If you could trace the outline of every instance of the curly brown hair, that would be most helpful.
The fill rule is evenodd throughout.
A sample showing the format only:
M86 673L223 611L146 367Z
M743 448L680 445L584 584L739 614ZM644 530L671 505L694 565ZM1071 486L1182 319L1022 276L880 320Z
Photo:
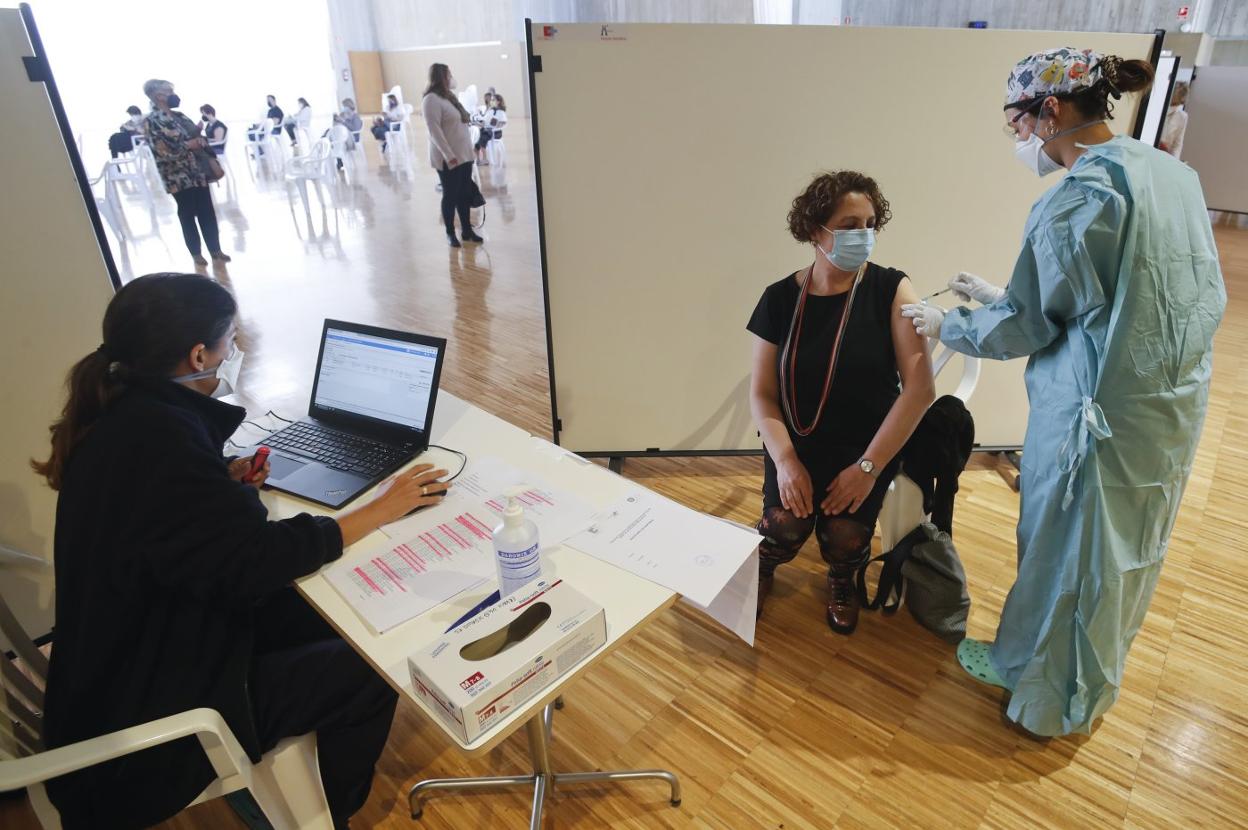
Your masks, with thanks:
M837 208L842 198L848 193L855 192L863 194L873 203L876 219L875 229L878 233L891 218L890 206L873 178L858 172L847 170L823 173L815 177L802 193L795 198L787 218L790 233L799 243L812 241Z

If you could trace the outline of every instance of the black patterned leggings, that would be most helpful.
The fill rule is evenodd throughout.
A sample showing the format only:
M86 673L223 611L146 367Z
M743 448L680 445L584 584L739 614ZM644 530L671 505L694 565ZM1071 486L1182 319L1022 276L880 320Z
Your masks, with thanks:
M815 533L822 558L830 565L829 572L840 576L847 575L866 560L870 550L870 541L873 529L854 520L838 516L828 516L820 512L801 519L782 506L766 507L756 529L763 537L759 547L760 577L771 577L777 567L794 559L811 534Z

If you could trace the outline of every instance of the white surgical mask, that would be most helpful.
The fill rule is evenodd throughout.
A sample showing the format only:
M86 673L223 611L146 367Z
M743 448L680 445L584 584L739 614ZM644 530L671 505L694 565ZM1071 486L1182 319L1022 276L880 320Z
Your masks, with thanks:
M1016 158L1026 167L1040 177L1046 176L1062 168L1062 165L1052 159L1043 149L1045 143L1034 130L1026 140L1017 140L1014 152Z
M223 362L213 369L173 378L175 382L185 383L203 379L214 376L218 378L218 384L211 394L212 398L221 398L234 393L238 388L238 380L245 353L232 344L230 353Z
M1044 145L1059 137L1082 129L1092 124L1102 122L1106 119L1096 119L1058 132L1045 139L1040 139L1038 134L1039 124L1039 119L1030 136L1025 140L1017 140L1014 152L1016 157L1021 163L1041 178L1063 168L1062 164L1054 160L1043 149Z

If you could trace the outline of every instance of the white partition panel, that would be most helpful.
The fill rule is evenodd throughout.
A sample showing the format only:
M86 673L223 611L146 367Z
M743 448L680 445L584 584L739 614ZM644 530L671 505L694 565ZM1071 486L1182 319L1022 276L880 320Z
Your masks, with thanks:
M1183 146L1183 159L1199 173L1207 205L1214 210L1248 213L1248 66L1202 66L1197 68L1190 90L1186 107L1189 118Z
M1034 51L1069 44L1147 60L1155 38L1150 34L789 26L532 24L531 37L541 68L533 76L555 401L563 446L586 452L746 450L761 446L747 408L750 344L745 324L764 286L810 263L811 248L794 243L785 230L789 204L818 170L853 168L877 177L895 216L879 237L874 261L908 271L921 293L933 292L961 269L1000 283L1008 281L1030 205L1057 177L1039 180L1014 160L1012 142L1002 134L1005 79L1016 61ZM1027 407L1020 362L987 365L972 404L981 446L1018 446L1023 439ZM1133 96L1120 101L1112 127L1129 132L1138 102Z
M0 387L5 391L0 413L0 546L43 558L49 566L40 566L0 552L0 588L27 629L36 634L50 629L53 581L50 564L56 495L30 470L29 459L48 455L50 426L64 402L64 382L68 368L100 343L102 314L112 292L109 275L44 83L30 80L24 58L34 54L18 9L0 9L0 98L3 102L5 130L0 131L0 179L5 183L6 197L0 200L0 251L5 252L0 290Z

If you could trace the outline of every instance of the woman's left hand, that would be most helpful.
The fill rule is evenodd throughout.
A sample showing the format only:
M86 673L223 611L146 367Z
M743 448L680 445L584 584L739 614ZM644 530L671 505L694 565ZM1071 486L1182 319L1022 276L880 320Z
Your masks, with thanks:
M228 472L231 479L240 482L244 482L253 464L252 457L234 459L228 464ZM245 482L259 489L263 486L271 470L270 462L266 459L265 463L252 480Z
M872 475L865 472L857 464L853 464L842 471L827 488L828 496L820 503L824 515L833 515L856 512L873 490L876 480Z

